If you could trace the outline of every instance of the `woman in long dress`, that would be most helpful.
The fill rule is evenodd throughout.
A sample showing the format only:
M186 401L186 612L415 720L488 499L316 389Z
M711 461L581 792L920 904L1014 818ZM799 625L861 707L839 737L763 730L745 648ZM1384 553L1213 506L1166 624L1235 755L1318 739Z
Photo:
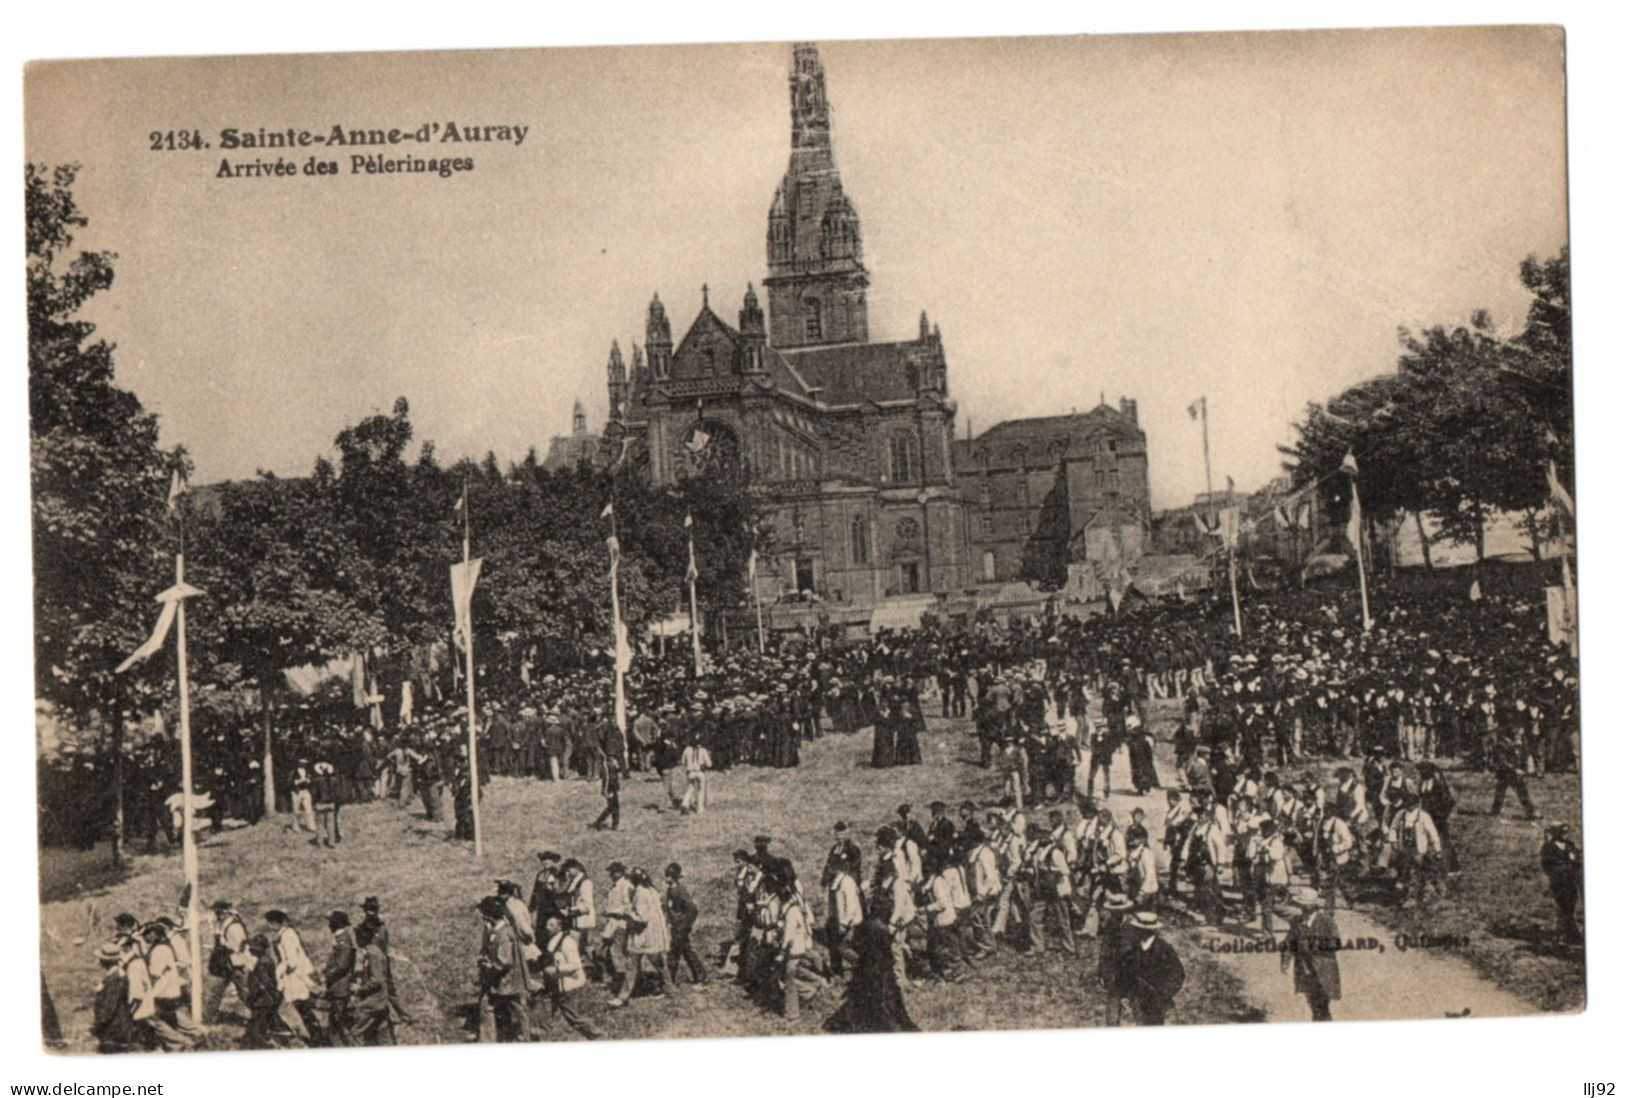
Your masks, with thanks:
M873 744L871 764L874 769L888 768L897 765L897 737L898 719L890 698L880 697L877 702L874 720Z
M1131 714L1128 719L1129 752L1132 784L1136 792L1142 795L1159 786L1153 755L1153 739L1150 729L1140 721L1138 717Z
M890 891L881 889L876 892L863 921L853 931L851 944L856 957L843 1003L824 1023L826 1031L841 1033L914 1032L919 1029L909 1017L897 977L890 923L892 908Z
M893 699L893 710L896 721L896 766L917 765L922 762L920 735L924 728L925 721L917 695L907 688L899 687Z

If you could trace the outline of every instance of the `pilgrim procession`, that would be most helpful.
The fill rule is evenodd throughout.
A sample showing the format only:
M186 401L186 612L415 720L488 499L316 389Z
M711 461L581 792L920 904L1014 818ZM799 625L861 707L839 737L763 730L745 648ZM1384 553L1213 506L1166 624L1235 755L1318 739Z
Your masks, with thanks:
M1392 332L1407 310L1369 320L1382 339L1322 373L1281 368L1279 410L1217 373L1121 379L1149 395L1076 406L1081 380L1020 397L1023 384L967 353L951 399L944 330L922 311L898 342L871 341L861 234L832 153L830 98L880 78L858 53L800 42L718 67L742 87L788 66L790 160L768 212L767 275L723 289L658 292L591 334L601 429L576 400L567 431L538 448L565 373L510 397L425 383L409 344L375 385L325 387L275 428L197 411L215 397L157 395L125 363L119 314L85 311L126 263L94 157L31 161L27 167L37 778L43 1036L52 1051L116 1053L777 1034L1502 1016L1582 1010L1586 992L1574 432L1567 239L1538 231L1454 289L1494 305L1467 318L1415 291L1435 319ZM498 349L568 325L546 312L486 340ZM449 186L484 187L496 147ZM1008 416L972 431L971 397Z

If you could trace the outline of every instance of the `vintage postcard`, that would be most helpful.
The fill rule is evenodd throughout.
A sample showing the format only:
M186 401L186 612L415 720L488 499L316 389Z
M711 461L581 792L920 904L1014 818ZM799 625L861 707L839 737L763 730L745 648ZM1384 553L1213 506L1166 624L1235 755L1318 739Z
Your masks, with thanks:
M1586 1003L1564 37L1555 27L1470 28L50 61L26 70L26 184L42 1035L49 1050L74 1053L1498 1016L1581 1011Z

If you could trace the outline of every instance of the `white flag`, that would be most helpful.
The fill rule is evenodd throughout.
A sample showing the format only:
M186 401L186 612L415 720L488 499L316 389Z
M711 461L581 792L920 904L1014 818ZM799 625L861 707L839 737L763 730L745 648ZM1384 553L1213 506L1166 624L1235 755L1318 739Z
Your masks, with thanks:
M459 562L450 566L452 590L454 605L454 638L458 646L466 653L469 649L472 595L479 576L482 560L478 558L465 562Z
M163 646L176 615L178 602L165 602L159 618L149 638L117 667L115 673L120 674L151 657Z
M167 498L167 508L172 513L177 510L181 496L185 494L188 489L187 483L178 469L173 472L170 487Z
M615 624L616 634L616 646L615 657L617 670L624 674L631 669L634 655L634 651L628 640L628 631L624 621L617 620Z
M600 519L604 520L612 518L613 514L613 502L609 502L600 514Z
M1357 476L1359 471L1355 456L1351 448L1346 454L1340 466L1340 471L1346 473L1351 476Z
M202 594L199 590L181 581L160 594L154 599L164 606L150 637L115 669L115 674L120 674L149 658L163 646L176 615L179 604L182 599Z
M1482 597L1482 593L1479 581L1475 579L1470 586L1469 595L1470 601L1479 601Z

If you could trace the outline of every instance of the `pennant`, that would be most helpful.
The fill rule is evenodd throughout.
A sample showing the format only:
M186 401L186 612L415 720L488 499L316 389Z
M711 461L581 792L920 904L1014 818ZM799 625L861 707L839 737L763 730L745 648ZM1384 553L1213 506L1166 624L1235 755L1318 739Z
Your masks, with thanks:
M1204 537L1213 535L1214 530L1200 514L1194 514L1193 518L1200 532Z
M450 566L452 592L454 605L454 642L465 652L469 652L470 646L471 601L483 561L477 558L469 561L456 563Z
M684 525L685 529L691 530L693 526L692 513L686 513L685 516Z
M1295 525L1301 529L1308 529L1310 525L1310 505L1307 501L1298 505L1295 512L1294 519Z
M1227 549L1234 550L1239 539L1240 525L1240 513L1238 507L1226 507L1219 514L1221 536L1223 543Z
M201 595L203 592L182 581L165 590L154 599L164 607L150 637L115 669L115 674L120 674L151 657L164 645L182 599Z
M613 503L612 501L605 506L599 517L602 520L613 519Z
M1281 528L1288 528L1293 525L1286 512L1282 507L1278 506L1274 508L1274 517L1277 526Z
M757 578L758 560L758 555L757 550L753 547L750 552L748 560L748 577L752 584L753 588Z
M166 504L168 511L173 514L178 510L180 498L188 491L188 485L178 468L172 474L171 484L168 492Z
M368 692L366 687L365 668L365 658L363 653L358 651L352 655L352 703L355 708L366 708Z
M454 507L454 515L460 520L466 517L467 513L467 484L465 482L461 493Z
M1547 478L1549 490L1552 499L1561 505L1571 517L1575 515L1575 504L1572 496L1562 485L1559 479L1555 460L1549 458L1547 472Z
M142 644L116 668L115 673L121 674L149 658L163 647L172 624L176 616L178 600L165 602L158 620L149 638Z
M1482 593L1479 581L1475 579L1470 586L1469 595L1469 600L1474 602L1480 601L1482 597Z
M1120 588L1113 586L1108 589L1108 595L1111 607L1114 613L1119 610L1123 597L1123 593Z
M1361 535L1362 525L1360 504L1357 490L1351 494L1349 517L1345 532L1348 540L1355 550L1357 555L1361 558L1363 568L1363 543Z
M402 684L399 718L400 724L407 725L412 722L414 707L414 689L412 681L408 679Z
M1346 454L1338 470L1352 477L1358 477L1358 465L1354 454L1351 448Z
M697 581L698 573L692 534L692 514L685 516L685 528L689 529L688 548L688 562L684 581L692 585Z

